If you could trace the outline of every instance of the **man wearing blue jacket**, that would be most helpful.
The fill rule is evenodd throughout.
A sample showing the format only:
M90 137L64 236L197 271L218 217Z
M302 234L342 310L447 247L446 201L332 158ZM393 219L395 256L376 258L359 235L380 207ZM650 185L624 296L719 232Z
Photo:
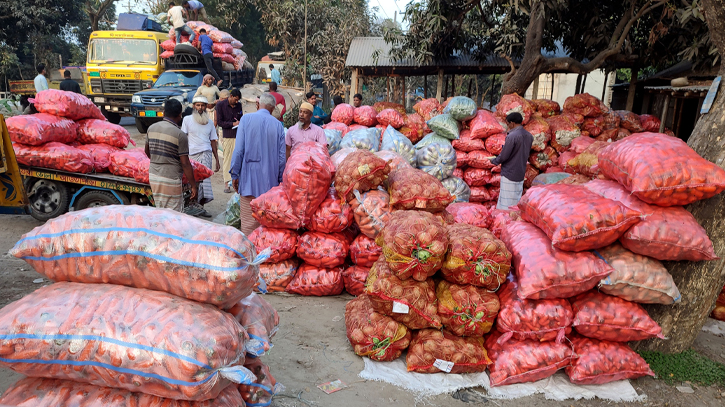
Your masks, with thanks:
M316 125L321 126L327 122L329 117L323 110L322 108L317 105L317 95L313 92L315 91L311 91L306 94L307 100L314 108L312 114L311 123Z

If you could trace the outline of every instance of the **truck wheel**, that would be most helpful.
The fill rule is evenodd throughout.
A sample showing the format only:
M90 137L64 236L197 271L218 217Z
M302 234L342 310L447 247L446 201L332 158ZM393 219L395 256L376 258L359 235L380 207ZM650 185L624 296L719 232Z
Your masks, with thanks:
M138 118L135 118L135 124L137 129L139 133L143 134L147 133L148 128L149 126L142 120Z
M69 192L67 187L62 183L55 181L40 179L35 179L27 183L26 191L28 191L28 195L31 211L31 216L37 220L44 221L54 218L68 211L69 203Z
M102 108L102 112L104 116L107 120L113 124L119 124L121 120L121 118L120 114L113 112L108 111Z
M112 205L118 205L120 204L125 205L130 203L127 196L121 192L117 192L123 201L119 202L118 200L111 192L98 190L92 190L85 193L80 197L78 199L75 204L75 210L81 210L93 207Z

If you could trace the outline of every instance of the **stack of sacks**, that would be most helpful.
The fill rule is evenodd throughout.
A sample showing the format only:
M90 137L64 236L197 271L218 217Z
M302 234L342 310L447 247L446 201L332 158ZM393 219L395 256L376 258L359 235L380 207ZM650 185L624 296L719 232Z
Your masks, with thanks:
M243 66L247 56L241 49L243 44L227 33L218 29L212 25L197 21L188 21L186 25L194 31L196 36L193 44L194 48L198 46L198 41L199 31L203 28L213 42L213 54L214 58L220 58L222 62L230 65L234 69L227 69L226 64L224 71L235 70L241 70ZM172 28L169 32L169 39L160 44L164 51L161 55L161 58L165 59L173 57L176 44L176 31ZM190 37L182 33L181 42L188 42Z
M712 311L711 316L713 318L721 321L725 321L725 285L718 296L715 309Z
M57 405L71 394L76 405L96 405L103 400L105 405L236 406L245 404L237 384L256 386L260 378L244 365L251 366L245 354L258 354L268 348L278 320L275 311L260 298L250 296L259 275L258 265L268 257L268 252L257 253L253 244L233 228L209 223L172 211L139 206L110 206L67 213L25 234L10 253L26 261L38 272L57 283L42 288L0 310L0 333L4 338L1 365L36 379L23 379L0 399L3 404L30 405Z

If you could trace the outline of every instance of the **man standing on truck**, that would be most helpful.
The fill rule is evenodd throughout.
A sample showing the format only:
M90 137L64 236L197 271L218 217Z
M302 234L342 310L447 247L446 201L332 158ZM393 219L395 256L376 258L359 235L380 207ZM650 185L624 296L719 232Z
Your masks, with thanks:
M149 179L155 206L161 208L166 208L182 212L184 204L183 194L182 175L184 175L191 186L191 193L190 200L195 200L198 191L189 157L188 137L179 127L182 121L182 106L180 102L174 99L170 99L165 102L163 120L153 124L148 128L145 152L150 159L149 174Z
M533 137L522 125L523 119L522 114L514 112L507 115L506 120L509 130L502 150L499 156L489 161L496 166L501 164L501 174L500 191L497 205L497 209L504 210L508 210L510 206L517 205L522 195L526 168L527 163L533 141Z
M193 110L191 115L184 118L181 130L186 133L188 137L189 157L194 160L217 172L221 169L218 155L217 136L213 121L209 116L207 112L208 101L206 97L202 96L196 96L193 100ZM196 201L194 206L200 207L200 216L207 217L211 217L210 213L204 209L204 205L214 199L210 177L201 182ZM216 162L216 166L212 168L212 155Z
M213 66L213 42L207 34L207 31L203 28L199 30L199 50L201 51L205 65L209 74L211 74L216 81L217 86L221 86L223 82L221 78L215 70Z
M60 90L74 92L80 94L82 94L79 84L75 81L71 79L71 72L67 68L64 72L64 79L59 86Z
M189 41L182 43L186 45L192 45L196 35L184 22L184 18L187 14L185 9L180 6L176 6L174 2L169 2L169 8L167 19L173 26L176 36L176 44L182 44L181 37L182 33L185 33L189 35Z
M38 93L44 90L48 90L49 88L47 80L45 76L46 72L45 64L39 63L36 68L38 75L34 79L34 86L37 94Z
M188 1L183 1L182 5L189 13L190 19L193 21L203 21L208 24L210 24L208 17L203 4L199 1L195 0L190 0Z
M305 142L315 142L327 148L327 140L324 132L322 128L316 125L311 123L311 120L314 108L311 104L306 102L301 104L298 117L299 122L289 128L285 137L285 141L287 146L286 151L288 157L293 149L298 145Z
M222 130L223 165L222 168L225 185L224 193L232 193L232 178L230 172L233 154L235 147L237 132L236 126L238 126L243 114L240 101L241 97L241 92L237 89L232 89L228 98L220 100L217 104L216 109L216 118L217 124Z
M240 202L240 209L241 231L247 236L260 225L253 219L250 202L281 183L286 161L284 128L281 122L273 117L271 113L275 108L275 98L267 93L260 95L260 108L257 112L243 116L238 127L236 145L232 159L231 172L234 189L241 195Z

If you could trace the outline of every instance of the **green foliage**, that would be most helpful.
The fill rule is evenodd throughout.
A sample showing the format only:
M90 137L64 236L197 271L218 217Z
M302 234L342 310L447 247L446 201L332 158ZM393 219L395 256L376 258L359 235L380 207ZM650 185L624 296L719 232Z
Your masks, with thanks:
M665 354L657 352L644 351L639 353L647 362L652 370L656 373L658 379L660 379L671 385L675 383L687 381L698 384L708 386L714 384L725 387L725 365L711 360L704 356L699 354L694 349L690 349L678 354Z

